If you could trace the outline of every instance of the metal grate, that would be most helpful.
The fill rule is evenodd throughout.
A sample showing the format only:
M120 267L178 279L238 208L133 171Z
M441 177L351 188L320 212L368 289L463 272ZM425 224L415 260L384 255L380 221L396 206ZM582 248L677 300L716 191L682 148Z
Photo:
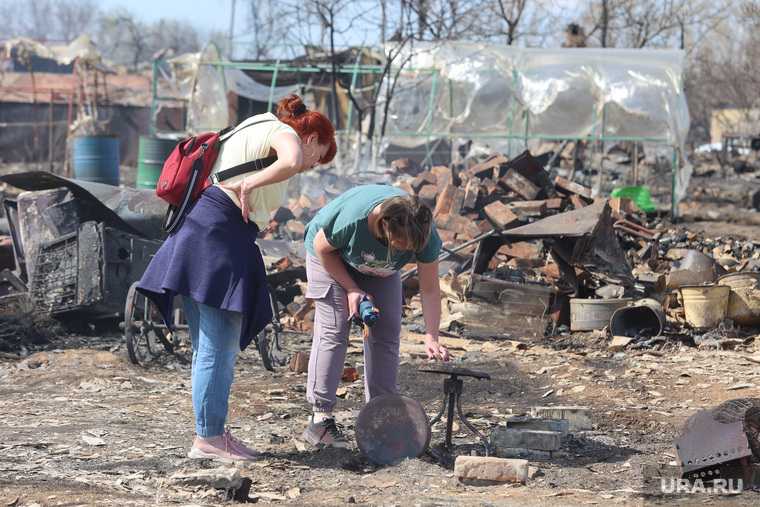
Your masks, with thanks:
M78 240L76 232L62 238L53 243L44 244L39 247L34 274L32 278L31 289L32 298L38 306L53 313L57 313L77 307Z

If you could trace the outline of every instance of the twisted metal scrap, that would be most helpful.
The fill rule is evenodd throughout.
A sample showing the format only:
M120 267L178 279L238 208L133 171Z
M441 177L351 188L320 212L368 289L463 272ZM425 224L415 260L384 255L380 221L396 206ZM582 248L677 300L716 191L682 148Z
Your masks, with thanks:
M711 416L716 421L727 424L742 421L742 426L747 438L752 454L753 461L760 462L760 398L740 398L726 401L708 410ZM694 414L685 422L683 434L690 432L693 428L696 422L696 418Z

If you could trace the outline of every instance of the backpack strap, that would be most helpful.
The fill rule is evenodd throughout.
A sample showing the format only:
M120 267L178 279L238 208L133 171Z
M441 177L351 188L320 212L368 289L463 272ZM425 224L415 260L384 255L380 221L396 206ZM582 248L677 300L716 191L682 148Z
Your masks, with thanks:
M261 170L273 164L277 159L277 154L269 157L249 161L230 168L225 169L209 176L208 181L212 185L230 178L249 172L256 170ZM233 135L241 130L254 125L274 120L270 118L265 118L250 123L241 128L234 127L230 126L224 129L217 134L220 139L220 143L225 141Z
M162 227L168 234L175 230L185 213L191 201L192 195L200 179L203 168L203 163L202 154L209 148L203 143L201 155L193 161L190 178L184 191L179 206L169 204L163 222Z
M277 155L264 158L253 160L218 172L209 176L208 180L212 185L230 178L249 172L256 170L261 170L273 164L278 159Z

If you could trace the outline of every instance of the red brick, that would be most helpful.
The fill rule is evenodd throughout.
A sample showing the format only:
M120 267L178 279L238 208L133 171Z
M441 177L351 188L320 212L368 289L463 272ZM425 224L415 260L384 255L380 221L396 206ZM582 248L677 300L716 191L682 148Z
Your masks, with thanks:
M436 176L436 184L440 190L447 185L454 183L454 178L452 169L448 167L444 166L435 166L431 168L430 172Z
M436 200L434 211L434 216L435 216L441 213L449 213L454 196L456 191L456 187L448 183L439 194Z
M299 199L298 204L305 209L311 211L315 211L322 207L323 203L318 200L309 196L305 194L302 194Z
M457 235L455 231L450 231L436 227L443 244L451 243L455 241Z
M591 196L591 189L584 186L580 184L559 176L556 176L554 184L557 189L569 194L574 194L579 195L590 200Z
M566 202L563 198L558 197L556 198L551 198L545 200L547 210L561 210L565 208Z
M546 215L546 203L542 200L535 200L533 201L516 201L512 202L507 205L513 212L519 216L534 217L540 217Z
M579 209L586 206L587 204L579 195L575 194L571 194L568 199L570 203L573 207L575 209Z
M311 304L307 299L302 296L296 296L292 302L286 306L287 311L295 318L299 321L304 318L311 308Z
M503 230L515 225L519 222L518 217L513 212L509 210L505 204L499 201L496 201L483 208L484 213L500 228Z
M511 243L511 246L506 245L502 245L497 252L499 254L503 254L507 256L524 259L539 258L541 255L541 246L535 243L521 242Z
M437 190L436 186L432 184L427 184L422 186L419 190L418 195L431 209L435 207L436 202Z
M399 183L398 182L397 187L400 189L409 194L415 194L415 192L410 183L406 181L403 181Z
M289 366L289 371L293 372L302 373L306 373L308 370L309 356L310 355L298 352L291 360Z
M493 226L488 220L484 219L485 220L478 221L477 224L479 230L480 230L481 234L485 234L493 230Z
M475 223L471 220L460 215L448 213L449 214L440 214L434 218L436 228L455 232L471 239L480 235L480 232Z
M436 185L436 179L435 175L428 171L423 171L412 180L411 185L415 192L418 193L421 187L428 184Z
M463 209L470 210L475 209L477 203L480 190L480 178L474 176L469 179L466 185L463 205Z
M541 189L526 178L513 169L510 168L504 176L499 181L500 185L515 192L525 200L534 200L540 190Z
M411 159L407 158L401 158L393 161L390 168L391 172L405 174L414 175L418 174L421 170L420 165L415 161Z
M643 212L635 203L631 198L626 198L616 197L610 199L609 202L610 207L613 212L622 212L628 214L639 214Z
M539 268L545 265L545 261L542 259L528 259L512 258L507 263L508 266L515 267L519 269L530 269Z
M459 214L462 210L466 189L465 191L465 187L459 186L461 187L457 187L453 198L449 213L454 214Z
M300 326L302 331L309 333L313 333L314 329L314 325L315 309L311 308L307 313L303 320L301 321Z
M489 178L481 180L481 187L485 193L488 196L501 194L502 192L501 188L495 183L495 181Z
M498 169L502 164L506 164L509 159L498 154L493 154L482 161L470 167L467 171L467 176L476 176L480 178L490 178L494 173L494 169Z
M557 192L549 177L548 173L529 151L525 151L510 161L508 166L515 169L519 173L527 178L543 190L546 198L553 198L557 196Z

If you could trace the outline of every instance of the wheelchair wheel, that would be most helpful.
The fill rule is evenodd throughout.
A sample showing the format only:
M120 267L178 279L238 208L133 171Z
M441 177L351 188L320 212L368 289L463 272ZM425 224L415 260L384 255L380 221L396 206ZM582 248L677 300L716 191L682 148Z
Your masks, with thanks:
M265 327L257 336L255 341L265 368L270 371L275 371L275 367L284 367L287 363L285 354L281 348L280 341L280 337L283 327L279 320L279 316L278 305L273 287L269 286L269 294L270 304L272 308L273 316L272 322Z
M148 299L136 290L137 281L130 288L126 299L124 328L127 351L131 362L138 365L144 365L160 354L159 342L162 348L170 352L173 350L173 344L164 334L161 329L157 329L154 324L153 319L161 319L158 313Z

